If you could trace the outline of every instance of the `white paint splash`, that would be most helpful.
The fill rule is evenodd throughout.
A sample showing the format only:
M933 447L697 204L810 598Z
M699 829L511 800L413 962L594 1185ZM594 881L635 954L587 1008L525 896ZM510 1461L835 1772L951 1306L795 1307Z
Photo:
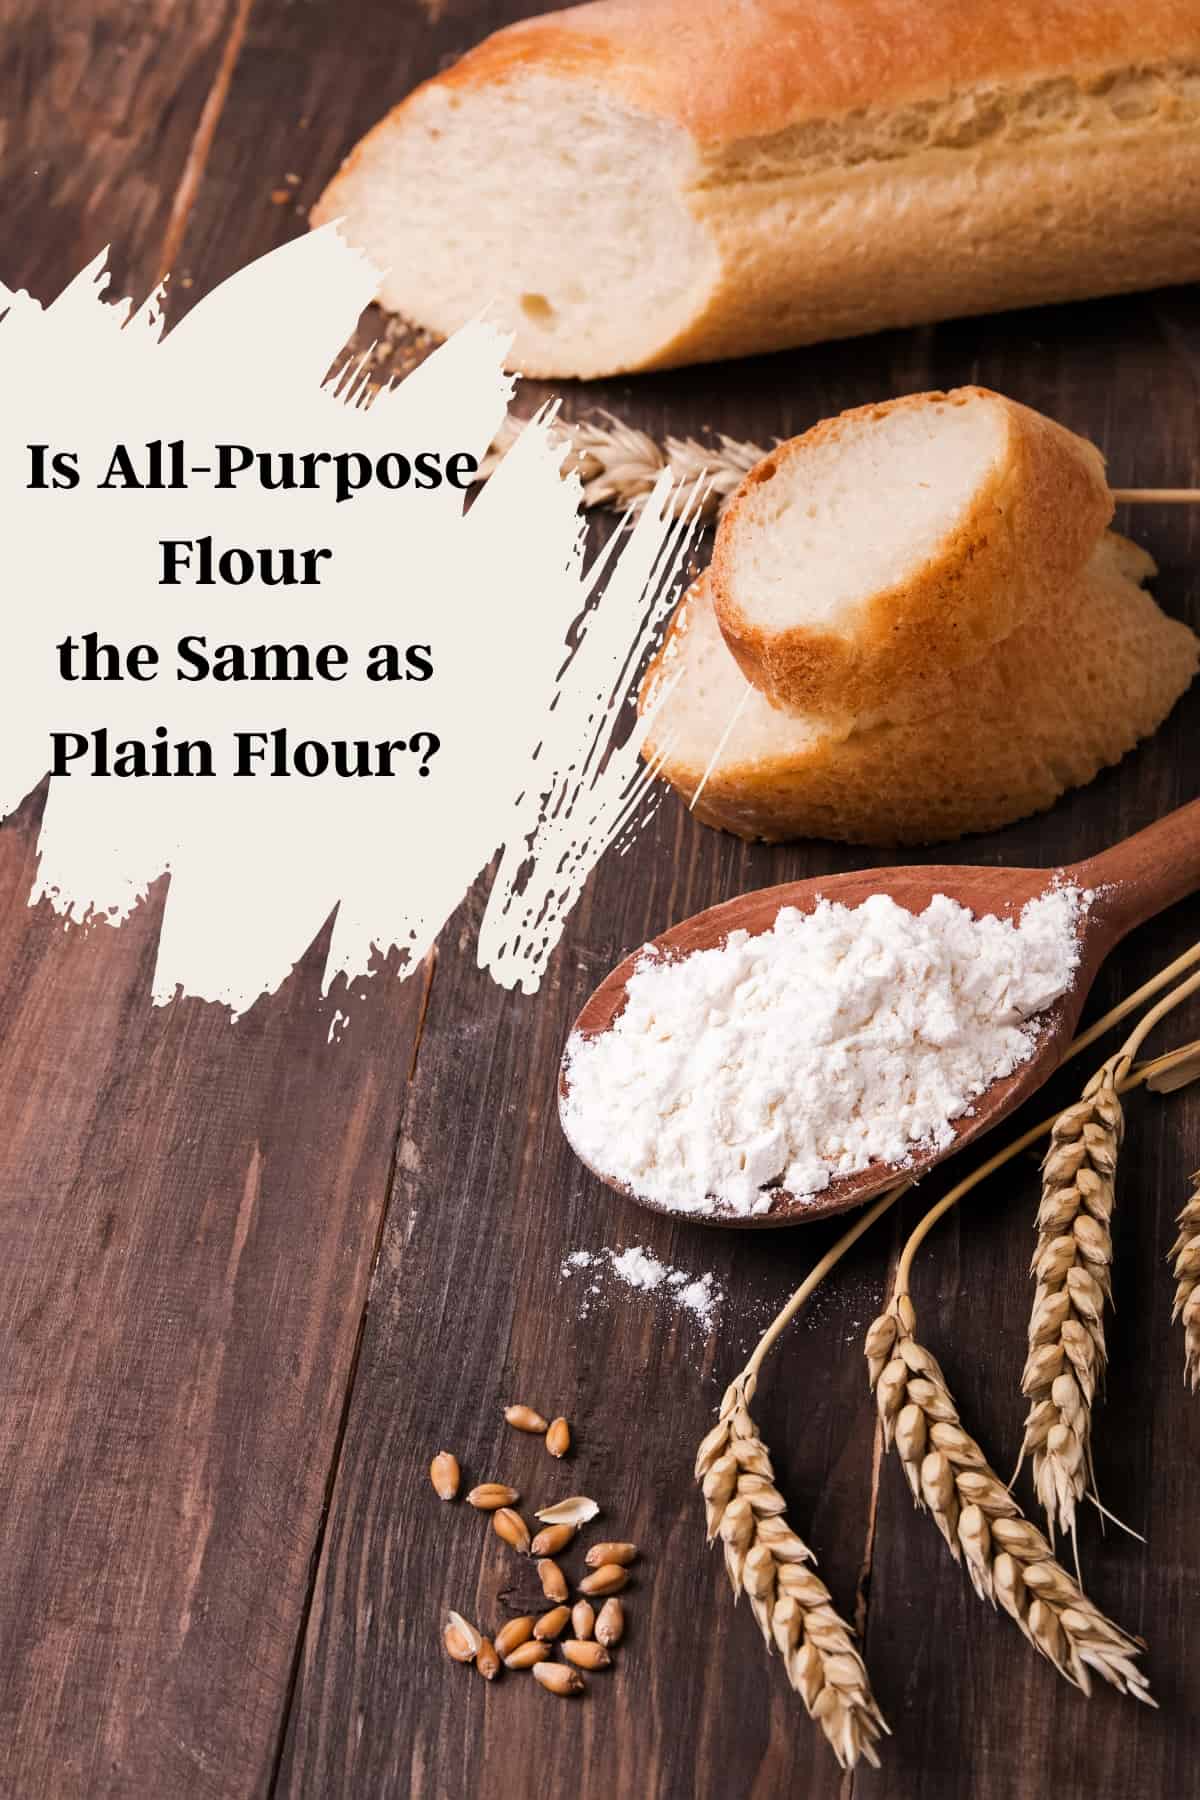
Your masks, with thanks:
M400 384L366 404L355 380L325 383L324 375L375 289L376 274L328 228L280 248L226 282L164 336L158 296L139 309L105 305L102 258L47 306L0 286L0 465L8 619L0 729L0 817L12 810L49 767L49 733L105 727L116 738L208 738L220 758L214 779L61 778L50 782L34 890L74 923L122 922L164 870L171 874L153 990L160 1003L183 991L243 1009L277 987L333 914L326 979L368 973L396 946L413 968L480 871L502 853L479 937L479 960L502 984L534 990L587 874L632 819L646 784L636 756L644 727L616 746L612 736L645 653L664 623L690 530L670 521L667 484L596 568L585 570L579 484L562 473L550 414L529 425L470 509L455 490L389 492L374 485L339 505L330 492L268 492L248 482L224 493L200 479L186 491L97 491L114 445L184 438L190 462L208 463L218 441L273 451L484 453L512 397L503 337L483 321L465 327ZM428 774L354 779L233 775L232 733L281 729L297 740L387 740L432 731L442 741ZM211 537L223 546L322 546L334 551L317 587L159 586L159 540ZM183 633L205 633L209 642L344 644L351 671L340 684L181 682L174 647ZM156 681L69 685L60 678L53 646L89 630L118 645L154 644L162 659ZM431 644L435 678L422 684L369 683L360 675L372 644ZM73 492L29 491L29 443L72 449L85 478Z

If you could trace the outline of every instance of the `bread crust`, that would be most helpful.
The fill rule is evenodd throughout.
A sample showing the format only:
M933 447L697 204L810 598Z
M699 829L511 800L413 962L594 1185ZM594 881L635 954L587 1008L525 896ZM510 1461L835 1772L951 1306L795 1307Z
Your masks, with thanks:
M780 748L773 756L746 755L732 732L727 749L709 770L671 751L671 697L651 716L644 752L702 822L746 839L778 842L807 836L876 846L933 843L997 828L1051 806L1067 788L1085 784L1157 728L1195 676L1200 642L1187 627L1166 617L1141 585L1155 565L1139 548L1109 532L1076 587L1020 626L975 667L944 675L927 691L925 707L861 730L844 725L809 734L779 714ZM661 653L644 681L639 708L647 713L684 644L697 608L707 605L703 576L681 603ZM725 723L717 720L712 736L715 750Z
M771 135L808 120L936 98L950 88L1100 77L1117 70L1200 55L1200 9L1184 0L989 0L786 0L758 0L731 6L728 0L595 0L511 25L495 33L433 81L468 92L531 71L585 80L646 111L674 122L706 148Z
M1101 456L1095 446L1033 410L980 387L913 395L843 413L776 448L748 474L729 506L718 530L710 574L712 598L723 635L747 679L780 708L831 719L884 713L938 688L944 672L976 661L1026 617L1076 582L1114 508ZM935 404L959 406L982 398L1001 410L1007 431L1003 452L958 525L909 577L871 597L850 634L803 626L767 633L739 601L737 566L745 535L764 529L757 519L772 483L789 481L813 449L833 444L863 422Z

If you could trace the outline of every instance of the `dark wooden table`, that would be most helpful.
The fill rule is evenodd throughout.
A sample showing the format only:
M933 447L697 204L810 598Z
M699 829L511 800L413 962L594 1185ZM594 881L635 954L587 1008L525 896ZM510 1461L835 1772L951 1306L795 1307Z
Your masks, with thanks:
M122 930L66 931L45 908L28 909L41 803L37 794L0 831L0 1125L0 1789L7 1796L644 1796L1081 1796L1197 1793L1200 1403L1185 1395L1164 1257L1200 1144L1200 1098L1134 1104L1119 1209L1111 1372L1095 1445L1104 1500L1148 1542L1084 1521L1082 1552L1094 1598L1146 1637L1159 1714L1102 1691L1087 1705L977 1600L879 1450L858 1347L904 1233L943 1178L866 1238L770 1364L757 1409L791 1505L841 1606L861 1619L877 1690L894 1729L883 1771L843 1779L706 1552L689 1463L726 1377L837 1226L746 1237L638 1214L581 1172L560 1137L553 1104L556 1057L575 1010L614 959L682 915L753 886L879 860L817 845L756 849L704 830L668 799L628 856L599 866L536 998L505 994L474 968L472 893L416 978L371 983L342 1042L329 1044L317 944L280 993L231 1026L223 1011L191 1000L155 1011L148 994L163 887ZM172 313L302 227L305 210L354 138L412 84L521 8L498 0L56 0L9 0L0 47L0 276L47 300L107 242L118 292L144 293L166 265L175 269ZM602 403L646 428L785 435L847 405L927 386L983 381L1094 436L1127 486L1200 480L1200 298L1179 291L895 334L763 360L568 391L568 411ZM603 1497L613 1526L645 1546L621 1668L570 1707L511 1675L490 1688L440 1654L438 1620L447 1604L492 1621L523 1594L510 1556L473 1515L434 1502L425 1471L435 1448L455 1446L472 1480L508 1472L529 1492L555 1486L540 1448L499 1424L500 1405L517 1396L572 1417L579 1447L561 1482ZM941 1227L918 1265L915 1298L967 1418L1004 1469L1016 1450L1036 1172L1011 1168ZM1048 864L1088 854L1197 793L1195 693L1149 746L1041 819L962 846L979 861ZM718 1336L646 1299L614 1297L584 1317L558 1266L568 1250L634 1242L691 1271L711 1269L727 1293ZM1162 508L1131 522L1163 566L1156 590L1168 609L1200 625L1200 532L1193 512ZM1103 978L1092 1010L1110 1005L1200 933L1195 902L1140 933ZM67 355L55 379L86 381Z

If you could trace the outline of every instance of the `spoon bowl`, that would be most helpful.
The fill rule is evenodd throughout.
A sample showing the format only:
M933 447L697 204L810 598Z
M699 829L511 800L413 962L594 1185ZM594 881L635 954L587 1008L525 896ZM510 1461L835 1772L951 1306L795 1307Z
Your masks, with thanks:
M1079 918L1080 959L1069 989L1036 1018L1038 1036L1032 1055L1010 1075L993 1082L953 1126L954 1142L942 1149L916 1146L904 1169L880 1162L852 1176L836 1178L820 1194L804 1197L775 1188L768 1210L749 1216L719 1208L682 1214L591 1168L603 1182L649 1209L719 1227L770 1228L809 1222L867 1202L900 1178L915 1179L995 1126L1050 1078L1074 1036L1082 1010L1101 965L1124 935L1200 887L1200 801L1196 801L1098 856L1053 870L955 865L903 866L853 872L780 885L739 896L682 921L630 955L605 978L581 1010L573 1030L588 1037L610 1029L625 1007L629 978L647 950L675 959L723 944L735 929L758 935L770 929L782 907L810 913L821 898L855 909L873 894L884 893L913 914L922 912L937 894L948 896L975 914L1014 919L1027 903L1060 881L1091 892L1092 899ZM568 1141L572 1136L563 1109L569 1086L564 1063L559 1082L560 1114Z

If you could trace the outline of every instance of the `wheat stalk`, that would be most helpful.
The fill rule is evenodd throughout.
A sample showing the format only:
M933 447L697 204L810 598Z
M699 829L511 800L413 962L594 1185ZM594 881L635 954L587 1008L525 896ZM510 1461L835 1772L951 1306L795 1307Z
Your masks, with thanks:
M695 439L668 436L661 445L648 434L604 413L594 421L572 422L556 419L552 430L564 443L563 469L580 477L585 508L608 506L621 510L641 511L665 468L674 481L670 503L673 516L694 515L703 523L715 522L747 472L768 453L762 446L720 435L715 446L705 446ZM477 480L486 482L528 422L508 414L478 470Z
M771 447L719 434L715 445L704 445L695 439L668 435L661 444L645 432L625 424L609 413L599 412L595 421L575 422L557 420L553 429L567 441L563 467L578 472L583 483L583 506L641 510L663 469L669 470L676 485L670 501L674 516L691 515L694 489L698 483L705 490L697 515L703 524L716 522L746 473L767 455ZM486 482L529 421L509 412L502 423L474 479ZM1200 500L1200 489L1113 489L1113 500L1119 504L1164 503L1197 504Z
M1094 1482L1091 1453L1092 1407L1106 1364L1104 1309L1111 1301L1112 1236L1110 1227L1117 1161L1125 1124L1118 1088L1131 1063L1124 1052L1106 1062L1087 1084L1082 1099L1055 1119L1042 1172L1042 1195L1037 1218L1038 1240L1030 1271L1037 1283L1028 1330L1028 1356L1022 1376L1022 1391L1030 1402L1020 1457L1032 1457L1035 1490L1049 1522L1052 1542L1056 1525L1073 1536L1077 1505Z
M1143 1646L1104 1616L1055 1557L1045 1537L1027 1521L973 1438L965 1431L937 1360L915 1339L916 1317L909 1295L902 1291L867 1333L865 1350L886 1446L897 1451L918 1508L928 1508L956 1561L964 1561L976 1594L1003 1607L1029 1641L1075 1686L1090 1695L1092 1672L1132 1698L1154 1706L1146 1676L1134 1660Z
M694 1472L704 1495L709 1543L719 1536L735 1598L745 1591L769 1651L779 1649L789 1681L823 1731L842 1769L853 1769L861 1757L878 1769L877 1739L889 1730L875 1701L852 1628L837 1613L829 1591L812 1569L813 1553L785 1520L786 1503L775 1485L771 1458L749 1411L757 1376L744 1372L726 1390L717 1424L699 1446Z
M1200 1382L1200 1170L1191 1176L1192 1193L1178 1216L1179 1233L1170 1253L1174 1263L1174 1273L1177 1283L1171 1321L1182 1320L1185 1340L1185 1382L1194 1394Z

